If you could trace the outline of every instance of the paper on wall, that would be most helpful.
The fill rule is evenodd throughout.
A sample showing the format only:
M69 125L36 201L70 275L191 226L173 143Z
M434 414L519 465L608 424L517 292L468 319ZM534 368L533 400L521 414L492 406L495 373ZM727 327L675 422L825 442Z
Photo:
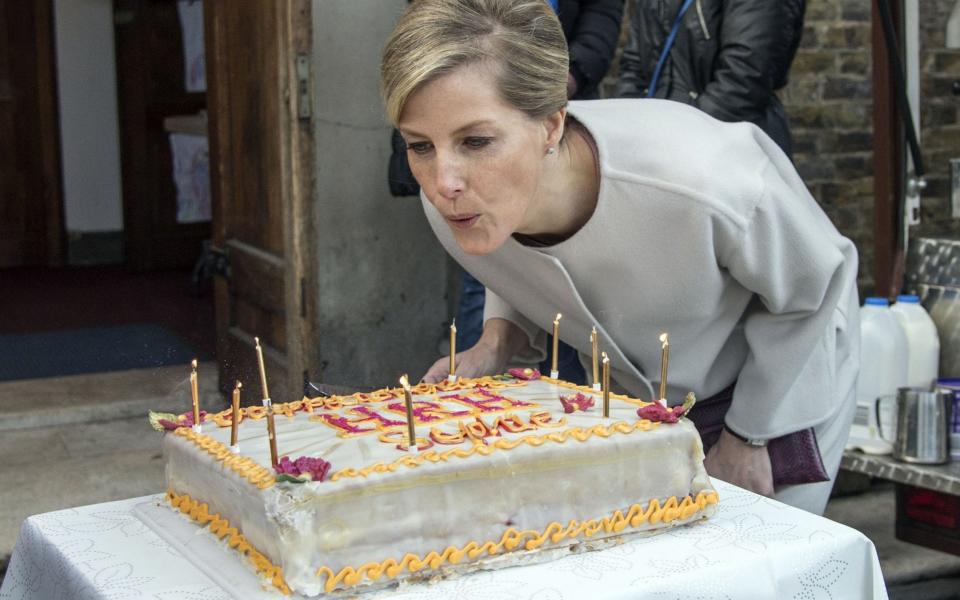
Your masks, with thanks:
M203 27L203 5L202 0L178 0L178 12L181 25L185 74L185 88L187 92L206 92L205 61Z
M208 140L206 136L178 133L170 133L170 142L173 161L173 174L177 192L177 223L187 223L209 221L211 217L209 162Z

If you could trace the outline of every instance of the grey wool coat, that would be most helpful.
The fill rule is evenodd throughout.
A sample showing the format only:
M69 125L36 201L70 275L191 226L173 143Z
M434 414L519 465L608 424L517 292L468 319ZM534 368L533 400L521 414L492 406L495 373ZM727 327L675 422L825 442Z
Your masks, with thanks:
M491 254L471 257L460 249L442 216L423 198L427 218L446 251L488 288L484 320L497 317L512 321L527 333L531 345L517 360L546 357L545 339L556 313L562 313L559 338L579 350L582 363L590 365L590 327L597 327L600 349L610 356L612 378L634 396L650 400L660 383L661 332L669 332L670 348L667 400L679 404L689 390L704 400L736 382L726 425L742 435L766 440L827 422L844 403L853 403L859 360L858 298L855 284L858 260L855 246L835 229L779 147L752 123L723 123L687 105L663 100L616 99L569 103L569 114L587 128L597 144L601 180L595 213L577 233L554 246L529 248L511 238Z

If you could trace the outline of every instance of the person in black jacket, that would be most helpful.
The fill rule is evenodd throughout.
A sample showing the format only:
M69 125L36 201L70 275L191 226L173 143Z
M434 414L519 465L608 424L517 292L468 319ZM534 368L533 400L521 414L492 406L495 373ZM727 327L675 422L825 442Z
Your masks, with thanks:
M667 56L653 97L670 99L690 104L723 121L746 121L759 125L790 157L792 145L786 114L774 91L786 86L788 73L801 38L806 0L694 0L682 20L674 43ZM628 40L621 57L619 78L616 93L619 97L642 97L648 95L648 87L668 36L685 0L633 0Z
M568 97L578 100L595 99L599 97L599 85L607 72L615 52L619 36L625 0L558 0L556 10L568 43L570 59L570 73L568 79Z

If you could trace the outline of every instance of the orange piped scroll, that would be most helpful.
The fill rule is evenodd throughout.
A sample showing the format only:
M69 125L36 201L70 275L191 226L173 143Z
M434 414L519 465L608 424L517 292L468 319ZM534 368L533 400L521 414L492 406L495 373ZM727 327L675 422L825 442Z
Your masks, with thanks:
M194 432L191 428L182 427L175 430L175 434L186 438L220 462L226 467L238 474L260 489L267 489L275 484L276 476L274 472L260 465L250 458L232 452L227 446L208 436Z
M445 462L453 458L467 458L476 454L489 455L499 450L508 451L524 444L535 447L541 446L546 442L563 443L571 437L582 443L593 436L606 438L616 433L627 435L639 430L644 431L657 428L660 424L645 420L640 420L633 423L623 421L613 423L608 426L599 424L589 428L574 427L561 431L555 431L541 435L530 435L513 439L497 439L484 443L478 439L469 449L457 448L441 451L431 450L414 455L404 456L390 463L377 463L360 469L346 468L336 472L329 478L332 482L344 477L366 477L373 473L395 472L401 465L413 468L427 462Z
M209 525L209 531L219 539L226 538L229 546L247 557L253 564L258 574L266 577L279 590L286 595L290 595L291 591L284 579L282 569L271 563L269 559L251 546L244 536L225 519L221 518L219 514L209 514L207 504L198 502L188 495L179 495L168 489L166 496L167 501L175 508L202 526Z
M399 561L393 559L367 563L357 568L345 567L337 573L327 567L320 567L316 573L318 577L325 578L324 590L329 593L341 586L352 587L362 582L366 578L374 582L382 577L395 578L404 572L415 573L425 568L437 569L446 564L457 564L465 558L472 560L483 555L491 556L514 550L522 546L525 550L535 550L547 543L559 543L565 539L588 538L601 531L610 534L619 533L627 527L637 527L645 523L668 523L678 519L685 520L717 502L719 498L714 490L699 492L695 498L686 495L681 502L675 497L668 498L662 506L657 499L652 500L644 507L639 504L631 505L626 514L617 510L610 516L579 522L572 520L566 525L555 522L549 524L543 531L507 529L498 541L481 543L471 541L461 548L451 546L439 553L432 551L422 557L408 553Z

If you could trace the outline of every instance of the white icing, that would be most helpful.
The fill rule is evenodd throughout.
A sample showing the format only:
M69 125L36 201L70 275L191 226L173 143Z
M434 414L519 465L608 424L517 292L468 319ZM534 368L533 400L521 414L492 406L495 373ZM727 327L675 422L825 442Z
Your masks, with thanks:
M411 467L401 464L394 471L302 484L279 483L262 491L180 435L165 436L168 487L207 504L241 531L251 544L283 569L284 578L293 589L308 596L320 593L324 582L315 573L321 565L334 571L411 554L421 555L472 542L498 541L507 528L542 531L549 523L597 518L654 499L681 497L712 489L702 465L703 453L699 437L691 423L683 420L651 429L579 441L571 437L563 443L548 441L539 446L522 445L483 456L479 454ZM278 413L275 418L279 456L320 456L332 464L330 475L345 468L359 469L377 463L391 464L409 453L378 440L380 432L344 438L332 427L310 417L322 413L353 417L346 407L333 411L298 412L293 418ZM491 390L496 394L537 405L509 410L526 424L531 413L550 411L554 422L566 417L564 426L513 433L501 431L502 440L541 435L577 427L587 429L607 421L601 417L602 397L594 393L595 406L585 413L564 414L558 396L576 392L539 379L519 387ZM265 419L244 419L239 426L239 444L244 454L265 467L271 466ZM397 430L407 434L401 399L364 405L402 424ZM637 423L636 406L611 398L611 422ZM204 427L204 434L228 446L231 428ZM456 446L435 444L430 450L441 452L473 445L468 441ZM448 433L457 431L456 420L432 425ZM451 401L441 401L445 408L467 411L468 407ZM431 396L415 395L414 400L438 401L449 392ZM428 438L430 425L417 425L417 438ZM400 402L400 412L388 412L386 405ZM489 425L499 413L482 415Z

